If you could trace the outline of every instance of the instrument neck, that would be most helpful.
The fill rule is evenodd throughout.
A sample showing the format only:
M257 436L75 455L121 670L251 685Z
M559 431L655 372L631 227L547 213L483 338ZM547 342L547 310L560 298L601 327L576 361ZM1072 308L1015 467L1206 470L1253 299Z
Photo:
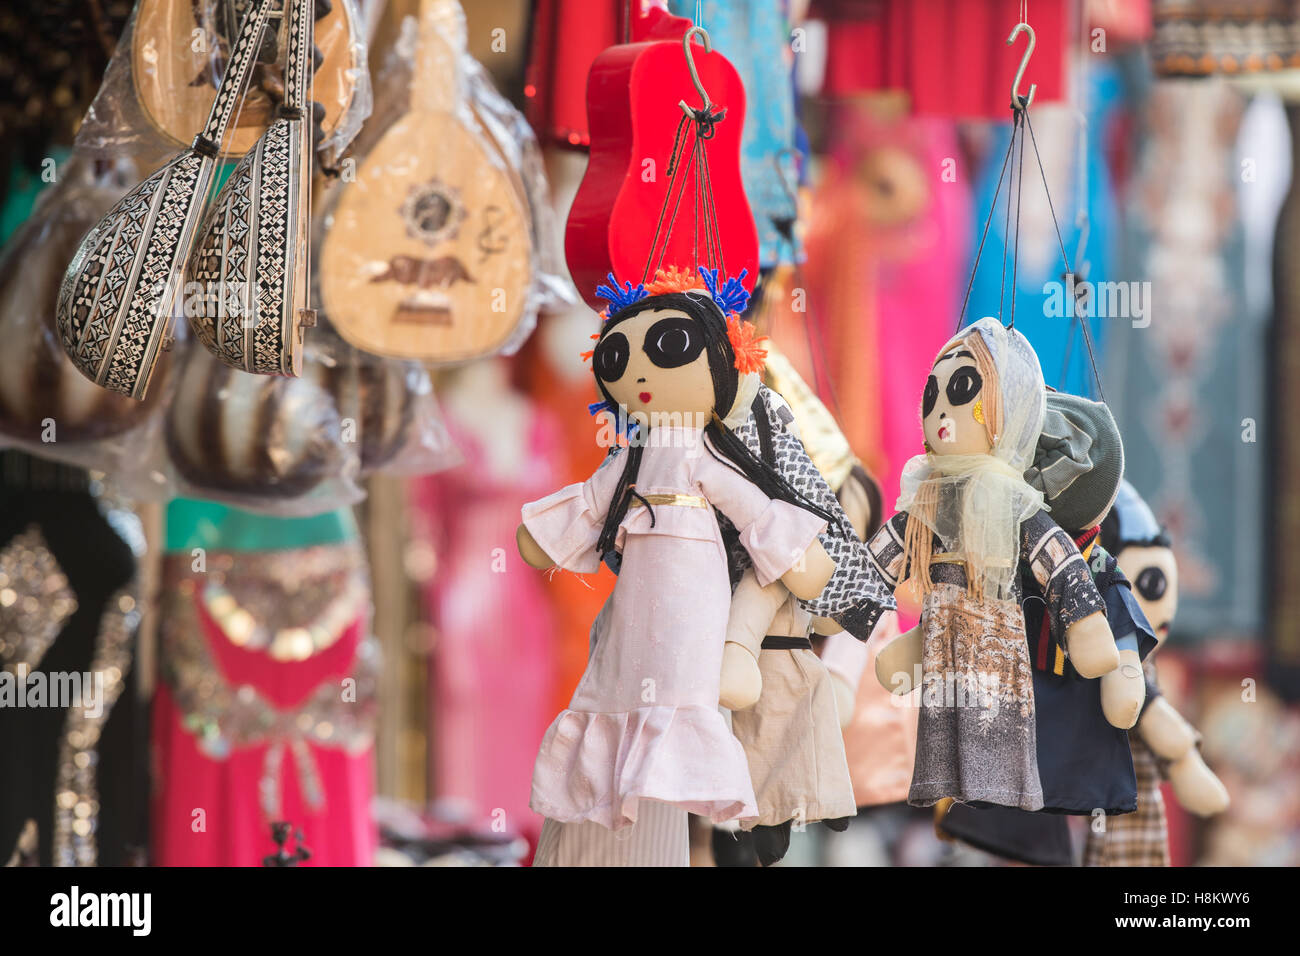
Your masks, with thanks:
M412 109L442 112L454 112L457 104L460 80L459 59L467 44L464 14L457 0L421 0L419 12L420 19L419 42L415 57L412 91Z
M302 112L307 105L313 73L314 35L314 0L283 0L289 8L288 23L288 48L286 64L285 95L284 105L288 110Z
M206 124L202 132L195 140L194 147L211 155L218 154L228 124L246 89L264 29L270 17L274 0L252 0L252 4L244 17L242 25L231 51L231 57L221 81Z

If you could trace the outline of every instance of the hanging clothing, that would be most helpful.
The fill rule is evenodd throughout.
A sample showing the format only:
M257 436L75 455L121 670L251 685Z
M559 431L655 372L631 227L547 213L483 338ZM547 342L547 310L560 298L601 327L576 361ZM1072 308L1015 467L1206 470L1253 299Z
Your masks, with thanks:
M528 808L531 774L538 746L554 712L552 701L556 677L555 628L544 580L526 569L515 548L516 521L510 504L553 486L559 438L553 417L543 409L530 408L523 438L522 463L495 467L482 437L467 429L447 406L448 429L465 458L464 466L412 482L412 502L436 557L436 569L427 580L425 595L436 637L431 656L430 721L433 743L432 793L466 807L473 816L486 822L498 809L535 845L542 822Z
M1015 6L1003 0L814 0L809 14L827 22L827 59L822 94L843 97L879 89L906 92L915 113L966 119L1006 118L1010 108L1010 85L1028 42L1021 37L1013 47L1006 44L1007 36L1017 22ZM1034 104L1064 99L1066 57L1072 37L1071 5L1064 0L1039 0L1031 5L1029 21L1036 32L1037 43L1021 93L1026 93L1031 82L1038 86Z
M793 229L798 213L795 191L799 177L794 151L798 140L792 79L795 57L785 2L778 0L704 0L699 5L698 25L708 30L712 47L728 59L739 73L745 90L745 117L741 150L741 170L745 193L756 222L760 244L759 263L766 268L803 259L802 243ZM670 0L669 10L676 15L694 19L698 10L696 0Z
M153 847L156 865L259 865L277 850L269 829L272 821L289 821L313 854L306 865L369 865L378 839L369 811L373 792L377 649L369 636L370 594L364 555L348 512L303 519L274 518L179 499L168 510L168 539L174 550L165 557L160 615L160 680L154 703L153 747L159 770L154 802ZM280 545L268 550L242 550L261 541ZM286 547L296 537L307 546ZM216 548L227 540L239 549Z
M139 827L138 803L147 792L147 766L136 747L134 697L130 690L141 597L136 564L144 552L143 530L137 515L107 492L93 492L87 472L9 451L0 454L0 669L15 696L0 704L0 859L8 861L29 821L35 821L35 861L44 866L128 865L140 862L146 837ZM47 695L41 706L23 705L41 677ZM77 693L71 700L53 699L56 681ZM18 678L25 675L24 697L18 698Z

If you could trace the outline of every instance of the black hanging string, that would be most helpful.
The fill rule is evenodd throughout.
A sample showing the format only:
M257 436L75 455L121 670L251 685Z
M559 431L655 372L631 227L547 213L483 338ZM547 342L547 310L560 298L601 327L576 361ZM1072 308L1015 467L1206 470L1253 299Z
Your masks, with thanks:
M1010 237L1012 248L1012 272L1008 329L1014 329L1017 290L1019 247L1023 186L1024 138L1021 125L1028 131L1067 275L1074 274L1065 246L1047 182L1045 170L1033 131L1028 107L1013 107L1013 128L974 261L954 333L960 331L965 319L973 286L1004 181L1007 185L1006 232L1004 236L1003 265L999 291L999 316L1001 320L1006 291L1006 241ZM1089 323L1072 308L1075 314L1067 334L1067 363L1070 355L1075 321L1081 327L1098 399L1106 401L1099 371ZM1015 233L1010 235L1010 206L1013 187L1016 194ZM1020 151L1017 166L1008 173L1009 162L1019 139Z
M967 309L975 277L989 231L1000 193L1015 140L1015 127L1013 127L1013 134L1005 155L992 202L990 206L966 290L954 333L961 329Z
M1072 275L1073 271L1064 243L1047 184L1046 175L1028 114L1025 110L1025 121L1038 164L1055 232L1066 269L1067 274ZM1075 315L1082 332L1093 376L1097 389L1097 395L1101 402L1106 403L1100 375L1097 365L1089 324L1086 318Z
M1002 245L1003 251L1001 260L1002 266L999 287L999 303L997 315L1000 322L1002 319L1004 306L1006 283L1006 263L1009 246L1005 239L1010 233L1010 215L1011 211L1010 194L1013 182L1009 181L1004 228L1004 241ZM1018 114L1014 116L1011 146L1013 152L1018 131L1019 119ZM994 202L996 206L997 196L995 192ZM1013 296L1013 309L1014 307L1014 294Z
M641 280L645 282L662 266L668 250L683 198L691 188L691 173L695 173L694 193L693 248L697 264L700 260L700 231L704 234L704 262L725 272L716 208L709 171L706 142L714 136L716 124L725 117L725 109L706 110L700 109L683 116L679 122L669 162L669 182ZM686 145L689 129L695 135L688 151Z
M1019 138L1020 142L1018 168L1016 178L1017 183L1016 194L1016 225L1012 263L1011 300L1009 329L1014 329L1015 317L1015 309L1018 287L1017 281L1018 271L1019 242L1021 222L1021 202L1023 194L1023 175L1024 139L1022 130ZM1027 107L1017 111L1018 117L1022 115L1027 123ZM1010 207L1010 190L1006 201Z

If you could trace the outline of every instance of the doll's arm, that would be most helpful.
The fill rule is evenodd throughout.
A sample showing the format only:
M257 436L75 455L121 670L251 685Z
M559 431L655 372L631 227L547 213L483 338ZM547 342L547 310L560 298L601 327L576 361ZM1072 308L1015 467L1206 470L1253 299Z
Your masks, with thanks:
M833 573L836 567L817 537L827 526L824 520L798 506L769 498L743 475L713 458L708 449L704 449L697 463L695 476L710 503L728 517L739 532L741 543L752 558L758 584L765 586L779 579L799 599L816 598Z
M1229 796L1223 784L1204 762L1196 745L1199 736L1194 728L1161 696L1157 696L1148 705L1138 723L1137 732L1156 755L1170 762L1168 769L1168 778L1177 799L1189 811L1203 817L1220 813L1228 806Z
M572 484L542 499L525 504L521 510L523 520L516 533L518 550L525 562L538 569L556 566L579 573L593 573L599 568L600 556L595 550L612 497L624 464L622 455L616 454L608 457L587 482Z
M741 710L753 705L757 701L762 689L762 681L757 661L764 638L776 613L789 596L789 591L779 580L766 586L760 585L753 568L749 568L743 574L732 595L723 659L720 704L730 710Z
M1135 635L1129 635L1116 641L1120 662L1118 667L1102 676L1100 690L1103 713L1110 724L1118 729L1131 729L1138 720L1146 694L1145 681L1140 662Z
M1105 614L1105 604L1093 580L1090 570L1072 539L1042 510L1021 523L1022 560L1028 562L1043 593L1054 634L1064 633L1066 649L1073 667L1084 678L1097 678L1119 667L1120 656Z
M821 659L830 674L841 729L849 725L852 719L856 703L856 697L862 676L870 657L870 650L867 642L860 641L846 632L841 630L827 636L822 651Z

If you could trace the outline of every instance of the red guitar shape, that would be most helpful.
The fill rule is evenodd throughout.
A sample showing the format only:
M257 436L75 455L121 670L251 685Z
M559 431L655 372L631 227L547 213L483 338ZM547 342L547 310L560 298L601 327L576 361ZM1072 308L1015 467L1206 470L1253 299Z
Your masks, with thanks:
M743 187L739 164L746 94L736 69L719 53L692 42L692 57L702 88L707 91L714 114L726 110L707 141L707 188L716 218L716 242L726 262L712 261L706 236L713 226L698 200L700 165L691 162L689 143L683 155L672 202L665 210L671 179L668 167L683 115L680 101L697 110L704 106L682 47L692 21L653 7L632 22L633 43L610 46L594 60L588 74L587 105L591 143L589 163L567 218L565 244L567 264L577 287L594 307L594 291L610 271L622 281L640 282L652 257L665 266L721 265L729 277L748 269L744 283L751 292L758 273L758 242L756 226ZM688 122L683 133L693 141L696 128Z

